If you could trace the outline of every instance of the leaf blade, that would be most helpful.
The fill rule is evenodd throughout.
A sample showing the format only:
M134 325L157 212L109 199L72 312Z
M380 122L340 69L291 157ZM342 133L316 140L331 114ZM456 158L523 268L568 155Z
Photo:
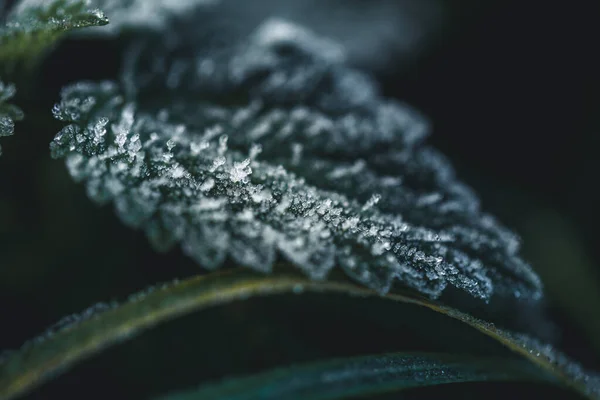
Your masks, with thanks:
M328 400L378 394L406 389L454 383L494 381L529 381L549 383L555 383L553 377L533 368L532 365L521 360L450 356L446 354L430 354L390 353L392 354L375 355L331 360L277 369L247 377L228 379L222 382L158 397L157 400L193 400L197 399L214 400L226 399L230 400L275 399L299 400L308 398L318 400Z
M2 62L2 69L9 74L15 73L16 68L23 63L25 67L32 68L39 55L54 44L62 35L71 30L108 24L108 18L98 9L89 7L89 3L84 0L54 0L50 2L42 2L35 0L22 0L9 15L5 26L0 26L0 62Z
M109 346L129 339L147 329L174 318L207 308L256 296L266 296L284 293L295 293L307 291L322 293L340 293L364 297L379 296L376 292L345 281L315 281L290 273L262 275L243 269L236 269L226 272L194 277L132 296L129 302L72 326L68 326L47 339L27 344L20 350L8 356L0 366L0 399L11 399L39 385L51 377L59 374L77 362L96 353ZM512 334L461 312L426 299L399 294L388 294L382 298L422 306L456 319L499 341L513 351L534 362L557 377L569 386L590 398L600 398L600 378L590 375L551 348L544 352L544 345ZM565 362L556 364L557 358Z

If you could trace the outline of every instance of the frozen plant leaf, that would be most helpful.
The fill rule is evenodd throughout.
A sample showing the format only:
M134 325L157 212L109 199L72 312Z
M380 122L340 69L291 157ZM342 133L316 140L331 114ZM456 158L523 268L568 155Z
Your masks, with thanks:
M23 119L23 113L21 109L14 105L8 103L9 100L15 95L16 91L14 84L6 84L0 80L0 136L11 136L14 132L14 122ZM2 153L2 149L0 146L0 156Z
M158 30L163 29L168 20L177 15L182 15L189 12L197 7L210 6L217 4L221 0L92 0L94 5L104 11L111 21L111 24L101 29L94 29L84 33L89 34L99 33L105 35L116 35L126 30L133 30L141 28L148 28Z
M19 62L35 59L42 51L48 48L60 38L64 33L74 29L108 24L108 20L100 10L90 6L91 0L21 0L7 16L4 26L0 26L0 61L7 72L11 72Z
M200 27L218 23L220 34L246 36L258 22L270 17L287 19L340 42L346 49L350 63L376 69L388 66L393 62L396 70L426 47L443 17L442 7L439 0L372 0L368 2L356 1L341 2L337 0L253 0L250 8L246 6L247 0L94 0L94 5L103 10L112 22L106 26L78 31L77 36L116 36L126 32L137 33L141 28L165 33L173 19L189 15Z
M85 183L89 197L99 204L113 202L118 216L129 226L143 229L156 249L166 250L179 242L186 253L208 270L221 266L227 258L256 270L269 272L278 256L289 261L314 279L322 279L337 265L356 281L385 294L395 281L428 297L438 298L449 284L487 302L494 296L534 300L541 298L541 283L533 271L518 255L518 239L489 216L481 212L476 196L456 178L446 159L423 142L429 128L423 118L405 105L382 98L369 77L344 65L344 48L284 20L270 20L261 25L252 36L215 48L209 40L191 42L177 37L175 26L162 45L157 39L137 45L126 60L122 82L81 83L65 88L53 114L68 124L51 143L52 157L64 158L74 180Z

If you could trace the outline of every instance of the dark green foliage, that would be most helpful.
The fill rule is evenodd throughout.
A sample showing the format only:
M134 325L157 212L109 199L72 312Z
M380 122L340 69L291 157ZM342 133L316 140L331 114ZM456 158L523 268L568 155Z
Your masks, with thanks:
M254 399L273 400L281 399L294 400L308 399L325 400L351 398L426 386L431 386L454 383L501 381L538 381L554 383L554 378L537 369L530 364L519 360L486 358L480 359L469 357L462 358L435 354L387 354L347 359L332 360L325 362L279 369L250 377L226 380L220 383L169 395L159 398L163 400L248 400Z
M493 297L532 301L541 299L541 282L519 255L516 237L479 209L477 197L455 177L449 162L424 143L428 124L411 108L383 98L369 77L344 65L344 51L334 43L285 21L273 20L261 25L251 37L231 42L214 51L210 44L211 29L197 33L198 41L184 35L161 42L138 43L126 57L122 82L80 83L65 89L54 111L57 118L68 123L51 144L53 157L64 157L73 179L86 183L88 195L99 204L113 202L120 218L128 225L144 229L152 244L161 251L178 244L203 267L213 269L222 265L228 257L237 263L268 273L278 256L284 258L315 279L322 279L337 265L354 279L384 294L396 282L436 299L449 284L487 302Z
M276 18L240 24L222 19L232 4L217 5L211 0L131 0L57 1L23 0L15 5L0 26L0 72L6 80L36 84L30 78L45 51L72 29L104 25L109 21L97 6L117 21L111 29L100 29L94 40L105 40L121 50L121 73L103 81L70 83L51 113L65 125L50 144L52 158L64 159L72 180L83 183L90 198L98 205L111 204L124 225L143 231L157 251L166 252L177 246L205 270L241 266L249 268L202 275L147 289L124 300L98 304L62 320L17 350L0 354L0 400L14 398L59 375L83 359L173 318L221 305L233 314L203 319L187 325L202 329L201 336L180 329L164 346L216 347L198 355L189 351L194 365L204 363L204 375L188 371L193 383L174 374L165 382L149 382L139 390L142 394L171 393L166 399L224 398L329 399L371 395L450 383L507 381L549 384L593 399L600 398L600 377L530 333L547 331L541 280L520 255L519 238L482 210L476 194L457 178L448 160L428 143L429 123L408 105L384 97L370 75L355 69L349 49L288 20ZM0 136L11 135L23 112L11 102L16 87L0 82ZM261 353L252 343L275 347L270 364L259 362L260 374L243 357L230 369L236 355L217 350L232 334L231 349ZM111 371L145 361L160 363L153 350L110 366ZM97 229L86 222L52 242L72 251L72 239L82 230ZM88 247L111 263L122 254L117 247L97 250L91 243ZM341 300L337 313L327 314L327 303L341 293L355 298ZM501 323L514 319L519 328L525 319L533 329L519 334ZM372 299L419 310L373 306ZM323 296L303 317L312 292ZM341 359L336 351L345 338L353 338ZM311 329L321 347L301 337ZM432 324L420 315L428 312L439 316ZM266 296L296 297L295 302L273 299ZM200 389L177 392L201 381ZM280 314L268 316L271 303ZM280 357L279 350L297 359Z
M119 342L133 338L143 331L175 318L196 311L255 297L279 295L290 292L298 294L317 292L331 294L342 293L362 297L362 302L377 293L339 280L316 281L281 272L266 276L243 269L238 269L227 273L216 273L203 277L198 277L154 287L133 295L123 305L101 303L77 314L65 318L41 336L26 343L20 350L7 354L4 360L0 360L0 395L10 398L25 392L64 371L78 361ZM483 380L539 380L560 383L592 398L600 396L600 377L590 373L551 346L525 335L506 331L454 309L413 297L390 294L385 299L429 309L461 322L468 329L474 329L491 338L538 366L526 363L518 364L507 361L493 368L489 364L457 366L445 365L455 372L448 372L447 381L439 373L440 364L428 363L418 366L414 358L417 373L412 384L406 381L416 371L406 368L406 360L402 361L403 368L380 371L374 370L369 375L365 363L381 363L379 356L363 358L358 369L348 366L348 373L354 373L357 386L352 389L347 384L341 385L348 389L371 392L406 389L410 387L435 385L443 382ZM261 391L262 383L295 396L297 390L324 394L331 390L338 395L348 394L329 382L320 382L320 370L325 369L344 369L344 363L338 361L286 372L278 372L219 386L207 390L215 395L229 390L246 392L245 388ZM300 382L293 380L290 384L290 375L295 376L297 372L305 377ZM426 374L430 378L419 381L421 374ZM360 375L364 375L363 386L360 385ZM445 341L446 337L440 337L438 341ZM450 347L457 349L458 342ZM349 324L354 329L353 319ZM503 356L510 352L503 350ZM523 365L515 370L515 365Z

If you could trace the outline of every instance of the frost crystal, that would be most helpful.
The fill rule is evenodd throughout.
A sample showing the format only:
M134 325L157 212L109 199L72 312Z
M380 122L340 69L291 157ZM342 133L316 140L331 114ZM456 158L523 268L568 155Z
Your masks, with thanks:
M177 244L203 267L211 269L221 266L226 258L259 271L270 271L278 256L287 260L315 279L323 279L336 265L357 281L384 293L396 282L436 299L449 284L485 301L494 295L539 300L542 286L537 276L518 255L518 239L481 210L472 191L457 180L446 159L423 142L429 128L423 119L407 106L382 98L370 78L344 65L343 48L282 20L266 22L251 36L217 50L200 42L192 44L170 37L164 47L155 42L141 47L126 61L122 85L113 82L81 83L66 88L54 111L56 118L69 123L50 144L54 158L64 158L73 178L86 184L88 194L97 203L113 202L120 218L129 226L143 229L156 249L166 250Z
M16 91L15 86L11 84L5 84L0 79L0 136L9 136L13 134L14 130L14 121L19 120L23 118L23 112L18 107L6 103L15 95ZM2 153L2 149L0 146L0 156Z

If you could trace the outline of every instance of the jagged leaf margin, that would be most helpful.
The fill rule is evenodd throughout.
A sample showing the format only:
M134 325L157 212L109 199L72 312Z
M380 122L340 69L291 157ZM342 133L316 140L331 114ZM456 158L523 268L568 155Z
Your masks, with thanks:
M295 25L277 19L263 24L251 37L214 50L209 45L174 40L173 31L163 46L158 39L131 52L124 67L123 82L82 83L66 88L54 110L55 117L68 123L51 144L53 158L65 157L73 179L85 182L89 196L98 203L114 202L118 216L129 226L143 228L156 249L167 250L177 243L203 267L213 269L223 264L226 258L264 272L270 271L278 253L315 279L323 279L336 264L354 279L385 294L395 280L435 299L448 284L487 301L494 295L533 300L541 298L541 281L519 256L517 238L480 210L476 196L456 178L446 159L423 143L428 124L409 107L382 98L370 78L344 65L344 49Z
M222 60L203 57L195 62L173 61L162 77L131 73L129 94L112 83L77 85L63 92L63 99L54 112L59 119L76 123L65 128L52 144L53 157L66 156L73 178L87 181L89 195L98 202L115 201L118 213L130 226L143 226L154 245L164 249L181 240L185 250L207 268L220 266L228 254L238 263L269 271L277 250L314 278L323 278L337 262L359 281L385 293L395 278L435 298L449 282L480 298L490 298L493 280L504 281L510 292L539 297L539 280L515 254L517 244L489 216L479 215L474 197L453 178L451 170L435 152L421 145L425 123L407 108L380 98L367 78L340 65L331 44L283 22L272 22L263 27L250 41L220 54ZM433 173L433 184L447 193L422 193L400 185L403 178L418 185ZM218 100L238 92L250 98L242 104L224 104ZM165 93L168 104L144 104L142 98L161 98L159 90ZM393 175L377 174L387 162ZM294 58L278 54L284 45ZM140 93L148 87L155 91L154 97ZM377 191L387 195L379 208ZM227 150L227 133L236 150ZM489 251L487 266L478 259ZM413 212L417 224L405 222ZM363 180L373 183L365 191ZM318 179L330 176L328 183ZM302 148L308 157L299 156ZM317 87L324 80L327 87Z

